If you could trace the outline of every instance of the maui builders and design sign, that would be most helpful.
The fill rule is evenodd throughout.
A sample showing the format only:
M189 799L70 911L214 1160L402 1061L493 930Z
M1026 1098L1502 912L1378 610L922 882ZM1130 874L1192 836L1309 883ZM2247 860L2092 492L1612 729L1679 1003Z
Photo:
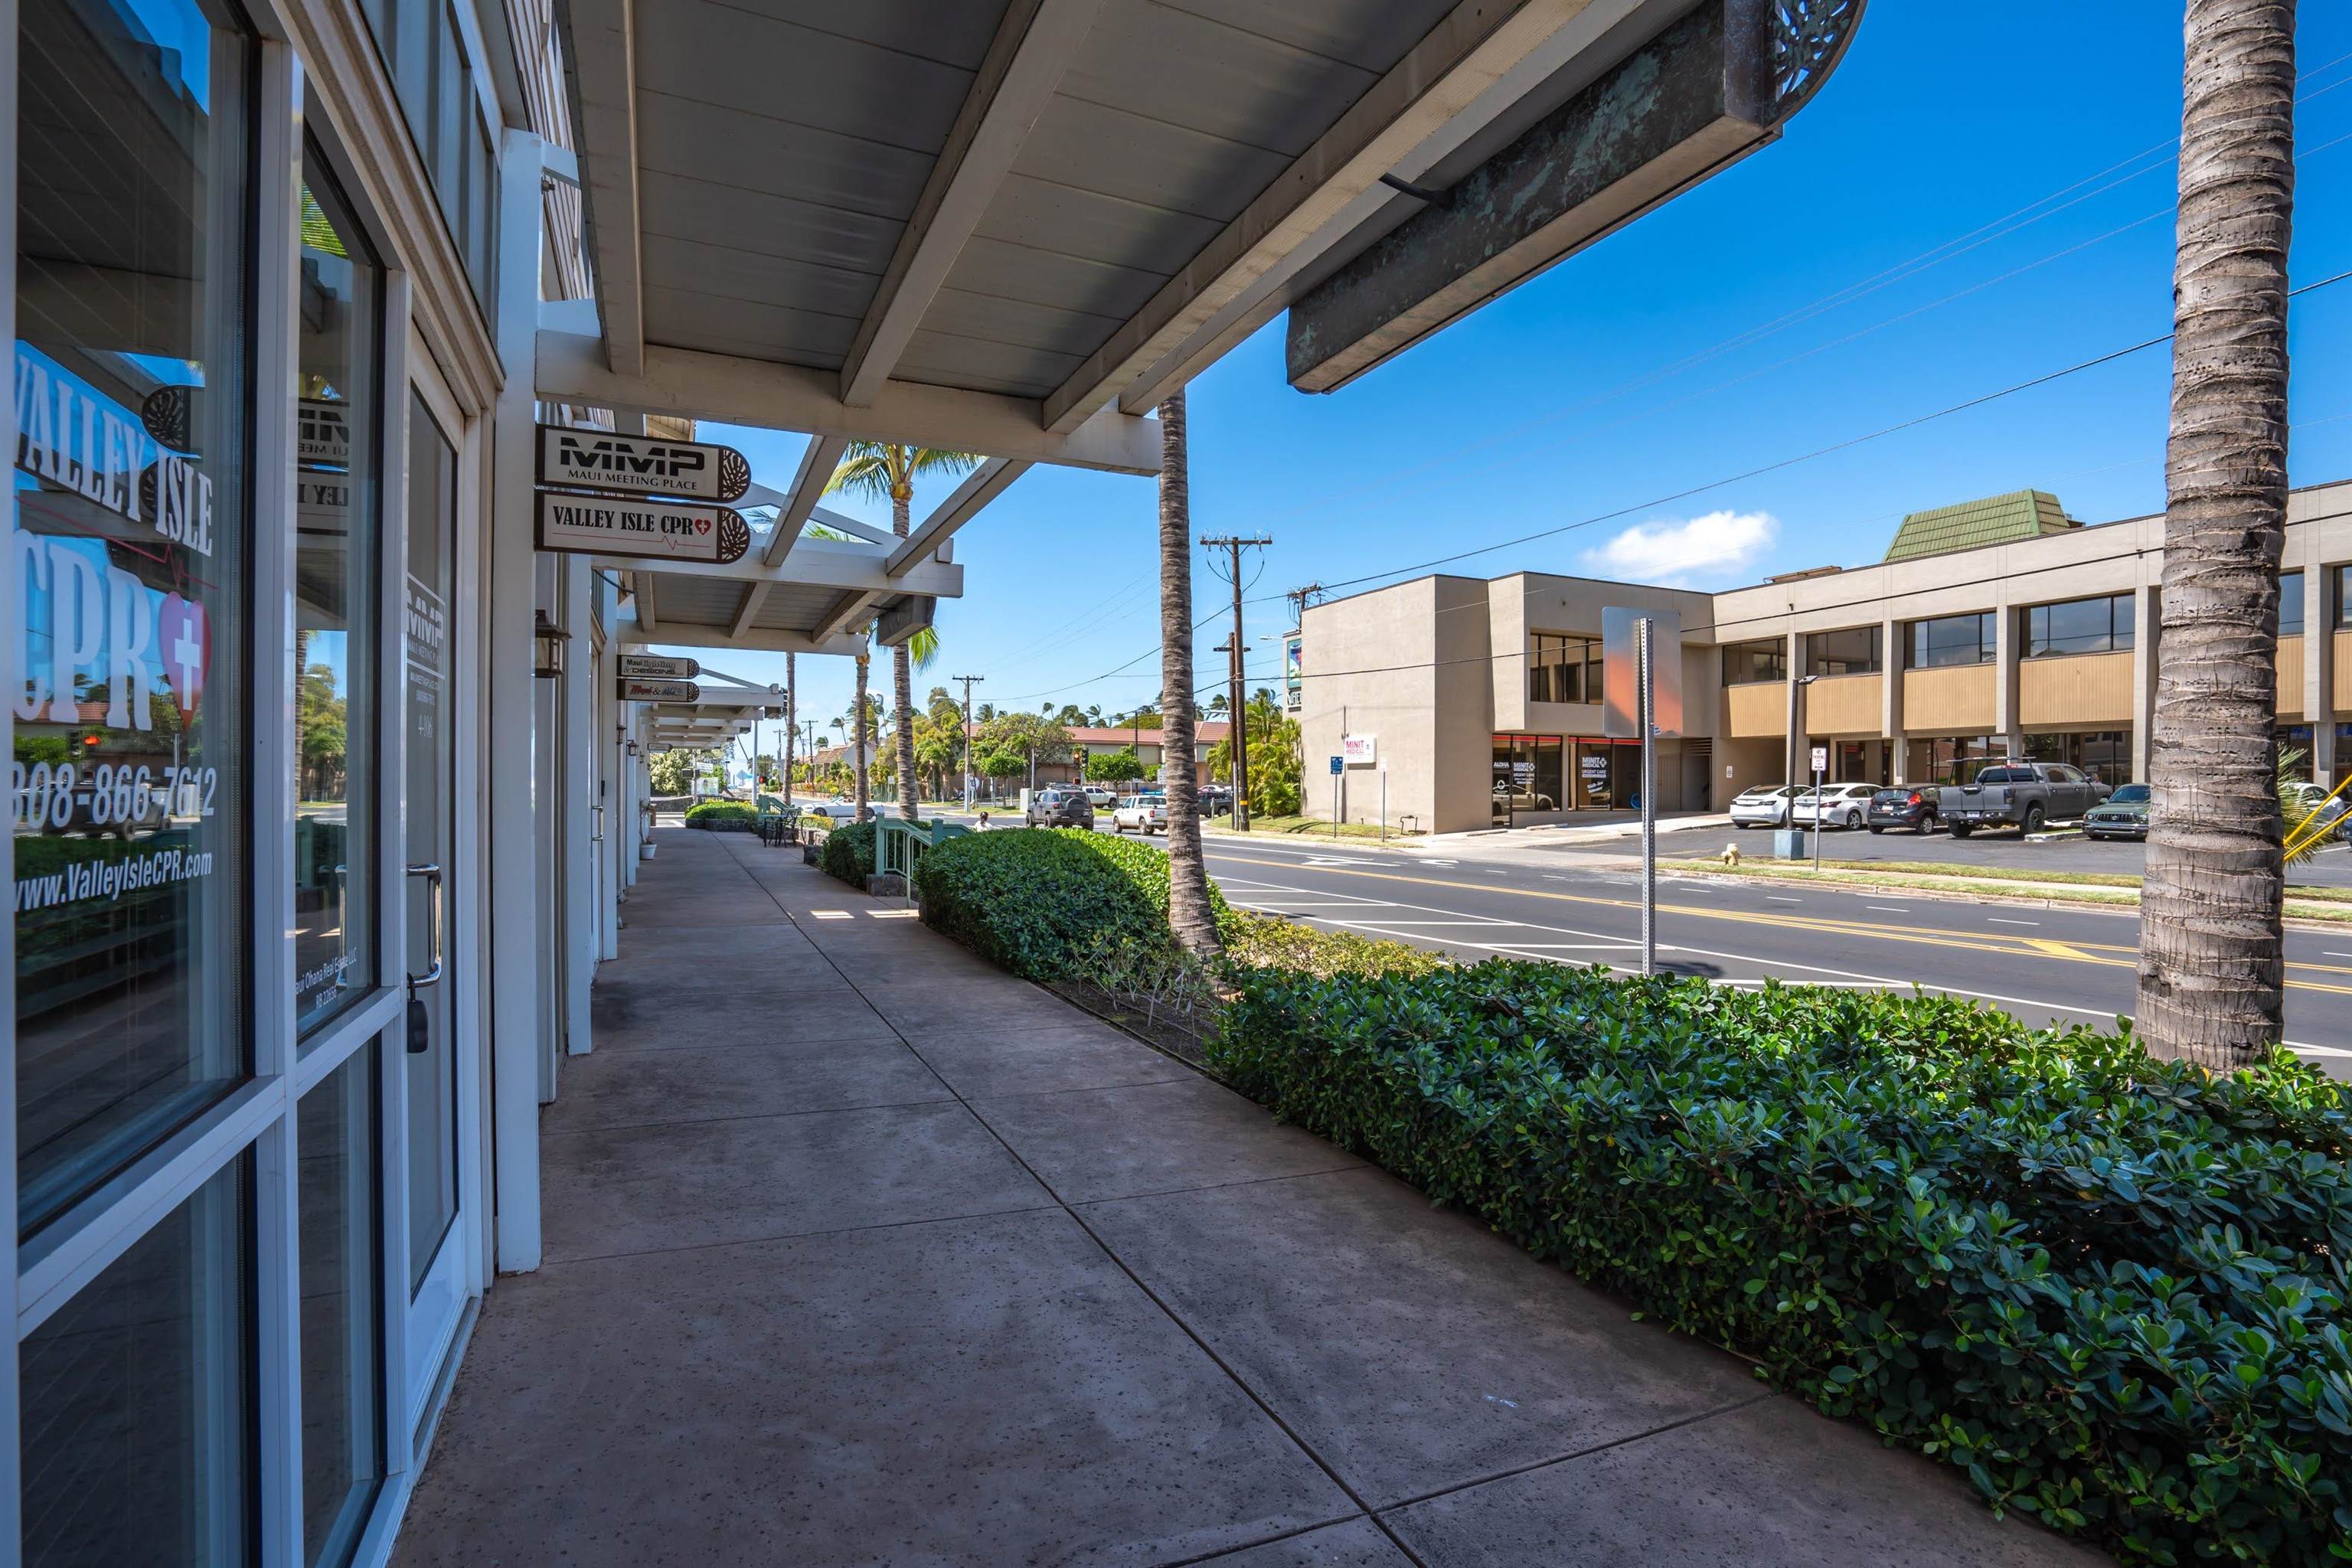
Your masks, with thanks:
M702 672L698 661L691 658L624 653L617 656L617 675L625 679L690 680Z
M538 427L538 483L549 486L709 502L729 502L742 497L750 488L751 475L746 457L732 447L542 425Z
M749 524L740 514L726 507L541 491L538 497L538 548L542 550L720 564L734 563L745 555L750 541Z

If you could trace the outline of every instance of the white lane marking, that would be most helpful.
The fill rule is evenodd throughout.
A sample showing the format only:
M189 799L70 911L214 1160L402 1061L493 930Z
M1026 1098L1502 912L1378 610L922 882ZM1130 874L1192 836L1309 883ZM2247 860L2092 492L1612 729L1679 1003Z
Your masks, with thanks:
M1384 917L1390 924L1407 927L1435 927L1471 926L1507 929L1517 929L1522 923L1496 919L1473 918L1426 920L1399 920Z
M1882 912L1900 912L1906 913L1911 912L1906 907L1901 907L1865 905L1866 909Z
M1304 899L1286 897L1270 898L1258 894L1245 894L1243 899L1256 907L1274 908L1277 906L1299 909L1330 907L1372 909L1397 907L1383 900L1339 897L1325 899Z
M2327 956L2352 959L2352 952L2339 952L2323 950L2323 955Z
M1778 901L1793 903L1801 902L1801 899L1774 895L1767 895L1768 901Z
M2024 921L1997 917L1987 917L1991 923L2001 923L2029 927L2037 927L2041 922L2031 921Z
M2030 1007L2095 1019L2113 1020L2117 1015L2116 1009L2088 1007L1944 985L1926 986L1918 981L1869 975L1793 961L1662 943L1659 951L1831 977L1851 983L1901 989L1925 988L1942 994L1991 1002L2012 1007ZM1518 928L1593 939L1595 947L1633 947L1633 942L1580 929L1520 922ZM2352 1057L2352 1050L2286 1041L2289 1049L2315 1055ZM1379 929L1325 917L1308 916L1319 922L1379 932ZM1517 948L1495 947L1483 949L1507 953L1523 952L1548 963L1532 944ZM1462 911L1401 903L1391 906L1452 916ZM1716 978L1712 984L1758 986L1761 979ZM1607 964L1608 968L1628 973L1637 972L1624 964ZM1483 944L1456 942L1465 948ZM1312 889L1296 889L1305 894Z

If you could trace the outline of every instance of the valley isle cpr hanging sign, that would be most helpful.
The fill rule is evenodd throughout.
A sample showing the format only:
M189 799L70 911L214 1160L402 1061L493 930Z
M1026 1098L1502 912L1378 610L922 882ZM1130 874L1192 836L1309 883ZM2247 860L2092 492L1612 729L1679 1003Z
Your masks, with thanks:
M538 546L539 550L720 564L740 561L749 548L750 531L747 521L730 508L669 501L588 496L543 491L538 494Z

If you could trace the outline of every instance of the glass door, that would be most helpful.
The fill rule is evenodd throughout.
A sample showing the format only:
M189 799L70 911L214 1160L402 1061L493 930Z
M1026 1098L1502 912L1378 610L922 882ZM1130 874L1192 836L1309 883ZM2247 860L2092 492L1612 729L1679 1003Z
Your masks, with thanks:
M402 815L406 868L407 1007L402 1085L409 1307L405 1356L412 1413L425 1408L467 1298L460 1215L462 1193L455 987L447 960L457 936L449 924L457 903L448 896L455 839L451 614L457 539L460 432L453 401L416 344L406 426L407 506L402 642L404 664L404 784Z

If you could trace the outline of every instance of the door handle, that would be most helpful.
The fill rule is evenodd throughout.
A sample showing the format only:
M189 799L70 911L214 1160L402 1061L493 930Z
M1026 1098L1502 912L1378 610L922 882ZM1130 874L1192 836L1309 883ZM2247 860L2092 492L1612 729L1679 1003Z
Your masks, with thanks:
M430 965L422 975L412 973L406 977L407 986L412 995L417 991L438 984L444 978L444 887L442 868L436 864L418 864L406 867L406 874L412 878L422 878L428 883L430 900Z

